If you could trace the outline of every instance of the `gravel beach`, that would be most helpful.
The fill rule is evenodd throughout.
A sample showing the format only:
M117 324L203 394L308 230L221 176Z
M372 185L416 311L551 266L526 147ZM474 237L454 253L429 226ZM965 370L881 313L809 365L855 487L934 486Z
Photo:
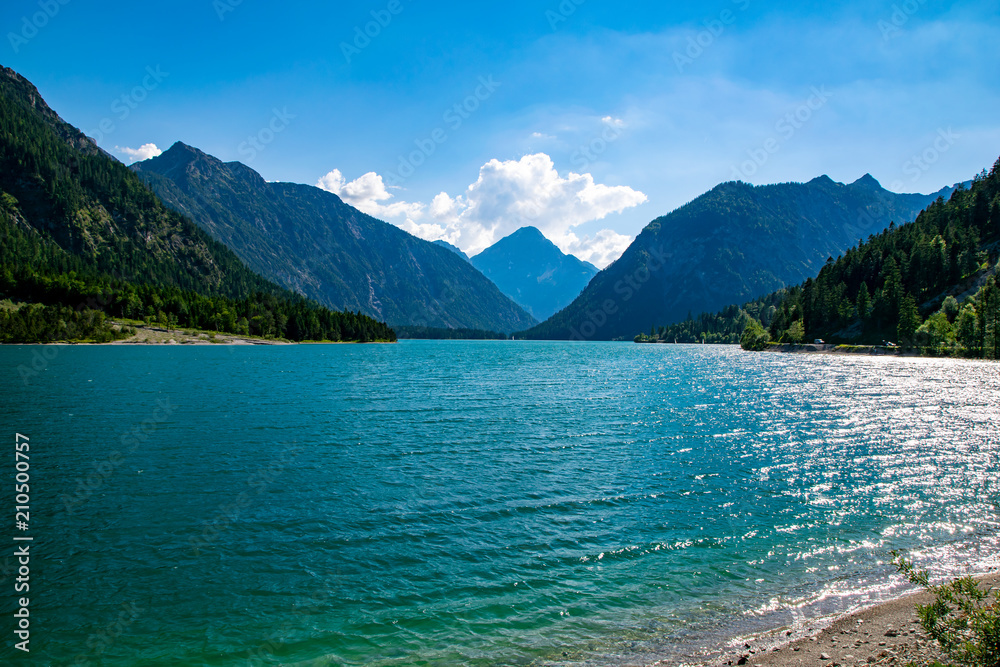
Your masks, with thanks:
M865 665L927 665L943 658L937 644L928 637L919 624L915 608L917 604L928 604L934 597L926 592L919 592L841 617L822 630L786 643L781 643L781 633L761 637L755 646L753 641L749 642L749 648L739 654L727 655L720 661L708 663L713 666L750 665L772 667L806 665L822 665L830 667L853 667ZM979 579L981 584L991 588L1000 584L1000 574L993 573Z

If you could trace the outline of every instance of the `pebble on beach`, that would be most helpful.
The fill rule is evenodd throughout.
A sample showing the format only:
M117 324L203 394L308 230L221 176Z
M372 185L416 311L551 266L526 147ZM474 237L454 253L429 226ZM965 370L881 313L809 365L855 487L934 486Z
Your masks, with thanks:
M936 661L947 662L937 643L928 637L919 623L916 612L916 604L927 604L933 601L932 594L921 592L884 603L837 619L824 629L815 633L812 628L802 628L811 635L789 641L794 633L784 628L772 634L754 640L755 651L749 656L740 650L738 663L766 667L779 667L803 665L824 665L828 667L858 667L878 664L893 667L904 667L908 664L929 665ZM980 579L988 586L1000 586L1000 574L993 574ZM718 662L707 663L707 665L736 664L737 656L730 655Z

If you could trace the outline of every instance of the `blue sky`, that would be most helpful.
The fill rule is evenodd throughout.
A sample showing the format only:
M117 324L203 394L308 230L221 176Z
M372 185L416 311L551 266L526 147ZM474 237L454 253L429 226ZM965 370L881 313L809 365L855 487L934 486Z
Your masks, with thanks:
M4 34L0 62L26 75L60 114L126 163L181 140L225 160L244 161L268 179L323 185L351 203L426 238L446 238L472 253L527 223L538 227L563 248L604 267L648 223L723 181L738 179L757 184L808 180L823 173L847 183L870 171L886 188L929 193L988 167L1000 156L1000 13L995 2L951 3L928 1L794 3L729 0L701 3L564 1L468 3L386 0L348 3L306 2L283 6L251 0L128 3L73 0L8 0L0 11Z

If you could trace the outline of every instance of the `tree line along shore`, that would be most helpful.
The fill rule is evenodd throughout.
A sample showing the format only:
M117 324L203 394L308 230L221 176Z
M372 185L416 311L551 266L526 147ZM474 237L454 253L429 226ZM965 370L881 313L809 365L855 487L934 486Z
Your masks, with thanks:
M929 355L1000 359L1000 223L1000 160L989 171L978 174L969 188L959 187L946 202L942 197L921 212L913 222L889 228L852 248L837 259L830 258L817 276L802 284L777 291L740 306L730 306L717 313L705 313L668 326L652 327L649 334L638 334L634 341L653 343L738 343L747 350L765 350L772 344L802 345L821 340L828 344L869 347ZM842 352L871 351L842 346Z

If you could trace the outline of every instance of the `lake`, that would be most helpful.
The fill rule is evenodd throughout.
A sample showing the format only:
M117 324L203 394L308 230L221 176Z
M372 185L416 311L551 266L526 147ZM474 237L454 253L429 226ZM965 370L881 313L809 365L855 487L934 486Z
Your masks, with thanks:
M543 342L403 341L396 345L3 347L3 416L11 445L16 431L31 438L31 659L4 643L3 656L20 664L191 665L636 665L693 655L733 637L778 626L803 627L816 617L895 596L904 585L890 564L890 549L903 549L938 575L979 571L995 561L999 539L1000 374L995 363L951 360L747 353L735 347ZM14 607L12 557L1 559L5 609ZM2 474L15 475L12 446Z

